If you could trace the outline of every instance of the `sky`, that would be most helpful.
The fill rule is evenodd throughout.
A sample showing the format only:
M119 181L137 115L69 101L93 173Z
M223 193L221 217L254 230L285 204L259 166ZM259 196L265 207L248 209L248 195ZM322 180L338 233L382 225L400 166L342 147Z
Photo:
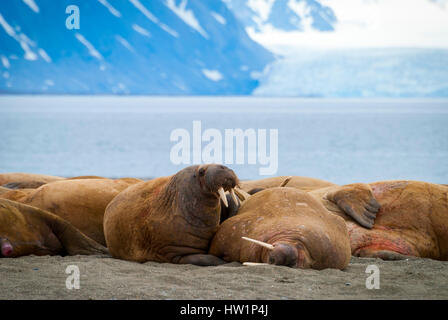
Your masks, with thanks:
M288 47L344 48L364 48L373 47L377 48L392 47L433 48L448 48L448 0L320 0L321 3L332 8L338 20L334 32L320 32L312 30L305 30L305 32L286 32L273 29L270 25L263 27L261 32L257 32L250 28L247 30L251 37L275 52L277 48ZM265 6L270 0L252 1L252 5L260 5L260 10L264 12L270 9Z

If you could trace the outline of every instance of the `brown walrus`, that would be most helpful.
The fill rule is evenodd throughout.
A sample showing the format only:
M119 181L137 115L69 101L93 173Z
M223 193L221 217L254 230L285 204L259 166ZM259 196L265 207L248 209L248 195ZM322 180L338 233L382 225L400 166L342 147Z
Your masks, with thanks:
M363 257L373 257L388 260L403 259L411 256L448 261L448 188L441 185L415 181L384 181L367 184L356 184L312 191L311 194L321 200L328 210L344 218L348 227L353 255ZM359 211L372 209L367 196L369 191L381 206L376 216L374 224L370 227L363 227L346 215L343 211Z
M14 201L21 202L27 197L27 195L37 189L12 189L1 187L0 188L0 199L6 199Z
M323 269L328 268L344 269L349 263L351 254L349 238L346 226L343 219L328 212L322 204L306 192L293 188L286 187L268 188L257 193L244 201L237 214L223 223L219 228L211 244L209 253L221 257L226 261L265 263L301 268ZM261 246L249 242L241 237L246 237L263 242L265 245Z
M33 188L37 188L47 183L56 181L65 179L64 178L55 176L43 175L39 174L23 173L4 173L0 175L0 186L2 186L13 189Z
M85 234L102 245L106 244L104 236L103 225L103 218L105 210L110 201L119 193L128 187L132 184L126 181L106 179L77 179L73 180L65 180L49 183L42 186L37 189L24 191L18 190L14 193L4 194L0 197L12 199L50 212L68 221Z
M245 191L251 194L264 189L278 187L287 181L287 186L305 191L309 191L326 187L332 186L336 186L336 184L323 180L314 178L298 176L279 176L277 177L273 177L256 180L249 180L240 182L240 188Z
M232 191L239 181L234 172L225 166L214 164L205 165L188 167L169 177L162 177L133 185L115 197L107 207L104 218L104 229L107 246L113 257L140 262L151 261L203 265L217 265L225 262L212 255L207 254L210 241L217 229L220 221L221 201L227 203L225 191Z
M0 175L0 186L2 186L11 189L35 189L45 184L57 181L66 180L98 179L108 179L103 177L97 176L78 176L67 178L45 175L25 173L5 173ZM130 183L135 183L143 181L143 180L135 178L129 178L120 178L114 179L124 181Z
M107 249L86 236L68 222L46 211L16 202L5 199L0 199L0 257L17 257L27 255L75 255L79 254L86 255L108 254Z

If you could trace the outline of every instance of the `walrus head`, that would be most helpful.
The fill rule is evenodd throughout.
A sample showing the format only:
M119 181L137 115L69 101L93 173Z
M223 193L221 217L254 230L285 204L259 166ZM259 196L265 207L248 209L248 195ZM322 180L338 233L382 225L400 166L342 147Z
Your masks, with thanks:
M230 169L222 165L214 164L206 164L204 165L196 166L194 176L198 181L201 188L203 192L207 192L212 193L219 197L226 207L228 207L228 200L225 194L226 191L229 191L233 198L235 202L237 201L233 189L238 183L238 179L235 173Z
M350 255L349 243L345 247L341 246L332 239L326 236L324 232L314 225L311 230L307 225L303 230L299 231L295 234L293 230L291 230L285 234L279 234L270 239L265 242L257 241L259 245L267 249L261 252L261 261L269 264L285 266L295 268L307 269L310 268L319 270L327 268L334 268L343 269L348 263L348 258ZM254 242L253 239L247 238L245 239Z
M242 206L244 212L253 212L264 219L257 219L256 231L252 231L255 239L244 236L242 238L258 245L263 250L257 250L259 256L254 260L265 263L298 268L311 268L316 269L335 268L342 269L348 264L351 251L347 228L343 219L328 212L322 204L305 192L291 188L272 188L258 192L246 199Z
M235 173L230 169L222 165L216 164L205 164L201 165L196 165L185 168L178 172L170 178L159 198L159 206L174 208L183 214L185 219L193 225L202 225L208 229L212 224L215 229L219 223L221 215L227 216L235 214L239 207L239 202L233 190L238 185L239 181ZM217 231L213 228L213 232Z

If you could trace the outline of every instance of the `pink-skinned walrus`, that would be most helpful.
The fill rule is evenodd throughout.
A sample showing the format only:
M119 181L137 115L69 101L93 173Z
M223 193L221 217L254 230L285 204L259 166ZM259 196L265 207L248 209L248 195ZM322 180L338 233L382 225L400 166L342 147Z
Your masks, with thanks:
M448 261L448 189L445 185L416 181L401 180L403 181L385 181L366 184L358 183L341 186L332 186L308 192L324 205L328 211L343 218L347 226L350 238L352 256L380 258L386 260L395 260L407 258L410 256Z
M386 260L396 260L406 258L410 256L448 261L448 188L442 185L416 181L404 181L385 181L366 184L355 184L338 187L333 187L316 190L310 193L322 202L329 211L344 218L349 232L352 252L353 256L380 258ZM357 221L345 213L353 211L366 213ZM380 205L379 211L374 209L370 203L372 195Z
M233 189L238 183L238 178L232 170L224 166L215 164L190 166L169 177L162 177L133 185L116 196L107 207L104 217L104 230L107 246L112 256L116 258L140 262L150 261L202 265L218 265L226 262L221 259L208 253L209 244L220 223L221 203L228 204L225 192L229 191L233 194Z
M343 219L327 211L322 203L307 193L296 188L282 187L276 187L261 191L249 197L243 202L236 215L224 221L220 226L211 243L209 253L217 256L228 262L235 261L243 263L266 263L297 268L306 268L321 269L330 268L343 269L348 265L351 256L349 236Z

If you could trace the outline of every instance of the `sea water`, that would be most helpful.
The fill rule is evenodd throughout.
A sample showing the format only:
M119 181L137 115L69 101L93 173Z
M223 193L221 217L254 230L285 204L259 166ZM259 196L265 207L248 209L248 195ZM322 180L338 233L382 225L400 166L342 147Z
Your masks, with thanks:
M243 97L158 97L38 96L0 96L0 172L28 172L64 176L95 175L110 177L135 177L148 178L173 174L189 164L174 164L169 155L175 143L169 139L172 131L181 128L193 133L193 121L200 121L203 130L216 129L224 135L226 129L278 130L278 169L275 175L296 175L314 177L340 184L396 179L420 180L448 184L448 100L438 99L357 99L353 100ZM242 179L264 178L259 173L260 164L248 164L246 155L244 164L227 164Z

